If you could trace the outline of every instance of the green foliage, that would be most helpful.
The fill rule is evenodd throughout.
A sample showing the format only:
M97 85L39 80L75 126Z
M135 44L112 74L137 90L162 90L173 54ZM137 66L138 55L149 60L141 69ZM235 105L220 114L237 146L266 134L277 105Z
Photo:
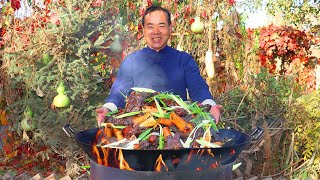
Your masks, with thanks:
M11 113L11 122L16 129L20 130L20 122L23 118L23 110L29 107L33 110L34 114L32 118L37 124L37 129L33 131L33 140L37 141L41 141L53 148L70 150L74 148L78 149L77 144L66 136L61 127L66 124L69 123L77 129L93 128L96 124L95 115L94 110L102 105L107 95L108 88L103 81L108 78L109 71L113 67L107 68L101 68L103 64L106 67L110 64L109 60L114 57L118 58L116 54L110 54L108 45L112 42L116 29L112 8L114 2L107 1L98 6L86 1L70 1L63 2L63 4L55 3L49 4L50 11L40 11L30 17L21 20L15 19L10 26L6 27L6 35L11 37L10 41L5 42L3 50L3 68L10 78L6 87L7 94L11 94L13 96L7 96L8 108ZM57 94L56 90L62 81L66 89L65 93L71 100L71 106L64 108L57 108L52 105L52 100ZM97 56L97 52L104 53L108 53L108 55ZM19 89L19 93L14 87L18 85Z
M254 124L258 123L262 124L262 120L267 119L277 119L282 118L283 111L285 112L291 98L298 96L298 87L294 81L292 77L282 76L276 76L272 75L268 72L266 68L262 68L260 72L257 74L250 76L247 82L243 82L243 84L233 89L226 94L224 99L224 109L227 117L231 117L236 118L238 124L245 129L248 130L255 127L251 127L251 122L255 122ZM252 121L248 121L250 118Z
M319 173L320 151L319 145L320 135L320 114L319 110L320 106L320 95L319 91L315 91L309 94L303 95L297 99L289 109L286 115L286 120L287 118L289 124L294 130L295 135L294 140L294 150L296 150L297 160L303 159L303 161L308 163L303 165L302 168L295 172L295 176L300 177L319 177Z
M302 96L298 98L288 113L287 118L291 124L294 129L296 137L295 149L303 156L304 160L311 158L314 151L320 152L320 150L315 147L319 143L320 135L320 114L319 110L320 106L320 94L317 90L312 93L308 94Z
M277 15L277 14L281 15L284 19L287 25L294 25L300 28L307 29L311 29L318 28L315 26L319 26L319 21L315 20L319 17L320 9L320 4L318 0L306 1L290 0L292 1L280 0L269 0L266 6L266 10L271 14L273 15Z

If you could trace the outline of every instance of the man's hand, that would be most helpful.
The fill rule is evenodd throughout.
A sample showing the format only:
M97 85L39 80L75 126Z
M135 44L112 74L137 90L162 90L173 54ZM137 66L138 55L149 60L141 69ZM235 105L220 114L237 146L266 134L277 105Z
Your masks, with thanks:
M223 105L213 105L212 107L211 105L210 113L214 118L216 122L217 125L220 120L220 117L222 106Z
M97 119L98 126L100 127L101 123L103 123L105 119L106 114L109 112L109 111L110 110L104 107L100 107L102 108L99 108L95 110L98 114Z

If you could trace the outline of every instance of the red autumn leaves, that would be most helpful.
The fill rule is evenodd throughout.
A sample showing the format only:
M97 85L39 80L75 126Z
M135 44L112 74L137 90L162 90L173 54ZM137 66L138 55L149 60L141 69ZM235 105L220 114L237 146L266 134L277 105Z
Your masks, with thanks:
M269 26L262 28L260 32L259 42L260 44L260 54L259 54L261 65L269 68L270 72L274 72L276 67L276 60L277 58L281 59L283 63L285 62L290 63L297 60L301 63L304 64L308 63L309 59L308 56L308 52L310 48L310 44L311 37L309 36L303 31L298 30L291 27L280 27L273 25L269 25Z

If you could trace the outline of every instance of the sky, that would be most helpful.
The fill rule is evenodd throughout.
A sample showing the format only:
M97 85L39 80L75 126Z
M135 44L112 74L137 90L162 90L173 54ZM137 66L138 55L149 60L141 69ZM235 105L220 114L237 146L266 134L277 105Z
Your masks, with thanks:
M247 20L246 19L246 23L247 27L252 28L262 27L262 26L266 25L267 22L268 24L268 19L266 14L262 11L258 12L260 13L250 14L249 15L249 16Z
M245 12L245 10L238 6L236 6L236 8L239 13L243 13L248 15L248 19L245 21L248 28L255 28L263 26L267 24L268 24L269 21L267 15L265 14L267 14L265 10L263 8L265 5L267 1L266 0L262 0L262 7L254 13L249 12ZM244 1L246 0L236 0L236 2L239 2Z

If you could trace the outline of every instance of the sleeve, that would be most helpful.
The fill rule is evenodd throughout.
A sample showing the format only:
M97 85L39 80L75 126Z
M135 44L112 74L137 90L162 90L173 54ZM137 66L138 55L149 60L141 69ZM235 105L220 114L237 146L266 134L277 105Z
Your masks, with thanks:
M186 58L185 71L185 78L189 95L192 101L196 101L200 103L208 99L212 99L213 101L213 98L209 90L209 88L207 84L203 78L200 74L200 72L198 66L192 56L188 54L187 54L183 57Z
M132 64L133 61L128 56L122 63L118 71L116 79L112 86L110 90L110 93L107 99L106 98L106 103L112 103L116 105L118 109L119 108L123 108L125 105L125 98L129 93L129 92L133 86Z

